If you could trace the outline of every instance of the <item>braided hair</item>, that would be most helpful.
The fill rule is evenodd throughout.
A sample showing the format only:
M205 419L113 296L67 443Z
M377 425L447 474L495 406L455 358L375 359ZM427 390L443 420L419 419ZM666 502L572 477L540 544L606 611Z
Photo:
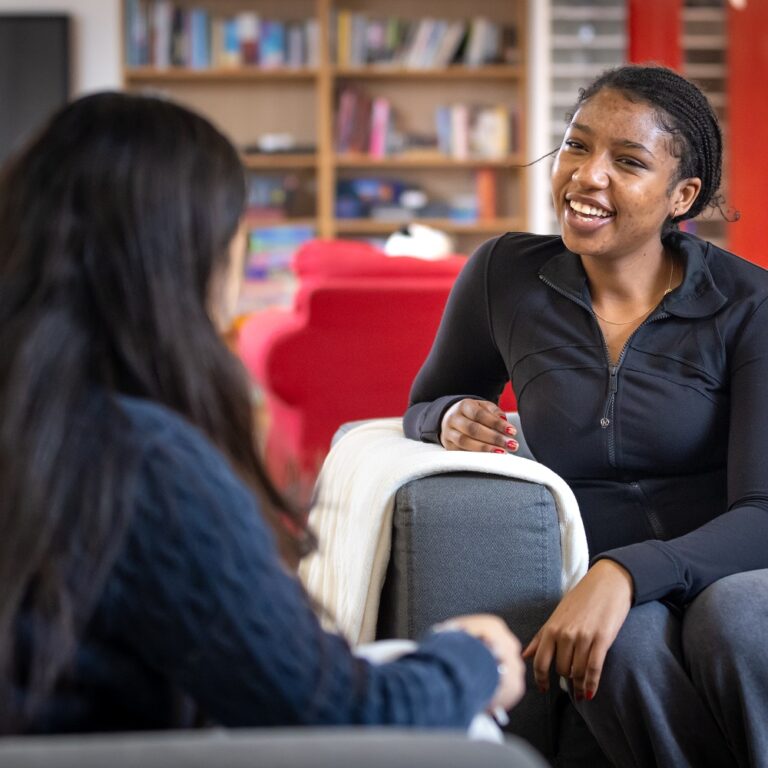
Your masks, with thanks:
M586 88L580 90L574 112L585 102L602 90L608 88L621 92L629 101L646 103L654 109L659 127L671 136L672 154L679 159L678 170L672 185L681 179L698 177L702 182L700 193L688 211L669 220L664 229L675 228L680 221L693 218L709 206L720 208L722 200L718 193L722 170L722 135L718 120L707 98L697 86L673 70L657 65L624 65L604 72Z

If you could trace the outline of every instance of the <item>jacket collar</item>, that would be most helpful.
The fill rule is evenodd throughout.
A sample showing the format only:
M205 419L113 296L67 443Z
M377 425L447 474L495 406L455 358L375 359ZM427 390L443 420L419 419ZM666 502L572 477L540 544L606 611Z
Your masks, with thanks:
M684 266L684 277L682 283L661 301L660 310L679 317L692 318L706 317L715 313L727 302L727 298L718 288L707 265L705 256L714 246L688 233L673 231L663 238L664 245L678 255ZM575 300L592 305L585 274L580 257L564 248L563 251L546 262L538 273L545 281Z

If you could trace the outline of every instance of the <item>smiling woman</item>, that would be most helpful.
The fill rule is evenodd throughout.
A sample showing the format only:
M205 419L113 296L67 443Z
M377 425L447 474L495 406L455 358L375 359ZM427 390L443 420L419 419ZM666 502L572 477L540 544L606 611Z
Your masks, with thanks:
M567 479L578 499L593 560L586 577L569 592L526 649L541 689L548 689L551 667L570 681L570 696L611 762L617 765L768 765L768 660L761 639L768 620L768 482L762 462L768 450L768 334L768 272L677 228L679 223L718 203L723 147L718 122L702 91L673 71L660 67L625 66L605 73L580 95L552 170L552 194L561 229L560 237L511 232L485 243L469 261L455 285L431 351L414 384L404 422L409 438L438 441L447 449L514 453L518 446L497 403L504 384L511 379L527 441L536 458Z

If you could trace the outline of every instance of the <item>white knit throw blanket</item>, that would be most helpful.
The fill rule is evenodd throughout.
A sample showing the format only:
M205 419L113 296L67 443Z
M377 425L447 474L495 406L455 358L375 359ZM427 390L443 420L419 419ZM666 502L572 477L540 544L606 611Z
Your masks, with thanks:
M338 440L327 456L318 479L317 499L310 516L310 523L319 538L319 550L302 562L299 573L310 594L323 605L337 622L336 627L354 644L374 641L380 595L390 554L392 517L396 492L404 484L423 476L460 471L471 471L512 477L545 485L552 492L557 508L561 540L563 592L569 589L586 573L588 561L586 537L575 497L563 479L539 463L507 454L446 451L441 447L404 438L401 418L370 420L352 429Z

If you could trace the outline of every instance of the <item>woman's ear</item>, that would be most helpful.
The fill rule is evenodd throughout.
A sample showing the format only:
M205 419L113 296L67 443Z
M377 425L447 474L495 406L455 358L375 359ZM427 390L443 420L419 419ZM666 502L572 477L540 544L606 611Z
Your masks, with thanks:
M700 178L696 177L683 179L676 183L670 196L670 202L671 206L670 217L675 218L684 215L691 207L700 193L702 183Z

